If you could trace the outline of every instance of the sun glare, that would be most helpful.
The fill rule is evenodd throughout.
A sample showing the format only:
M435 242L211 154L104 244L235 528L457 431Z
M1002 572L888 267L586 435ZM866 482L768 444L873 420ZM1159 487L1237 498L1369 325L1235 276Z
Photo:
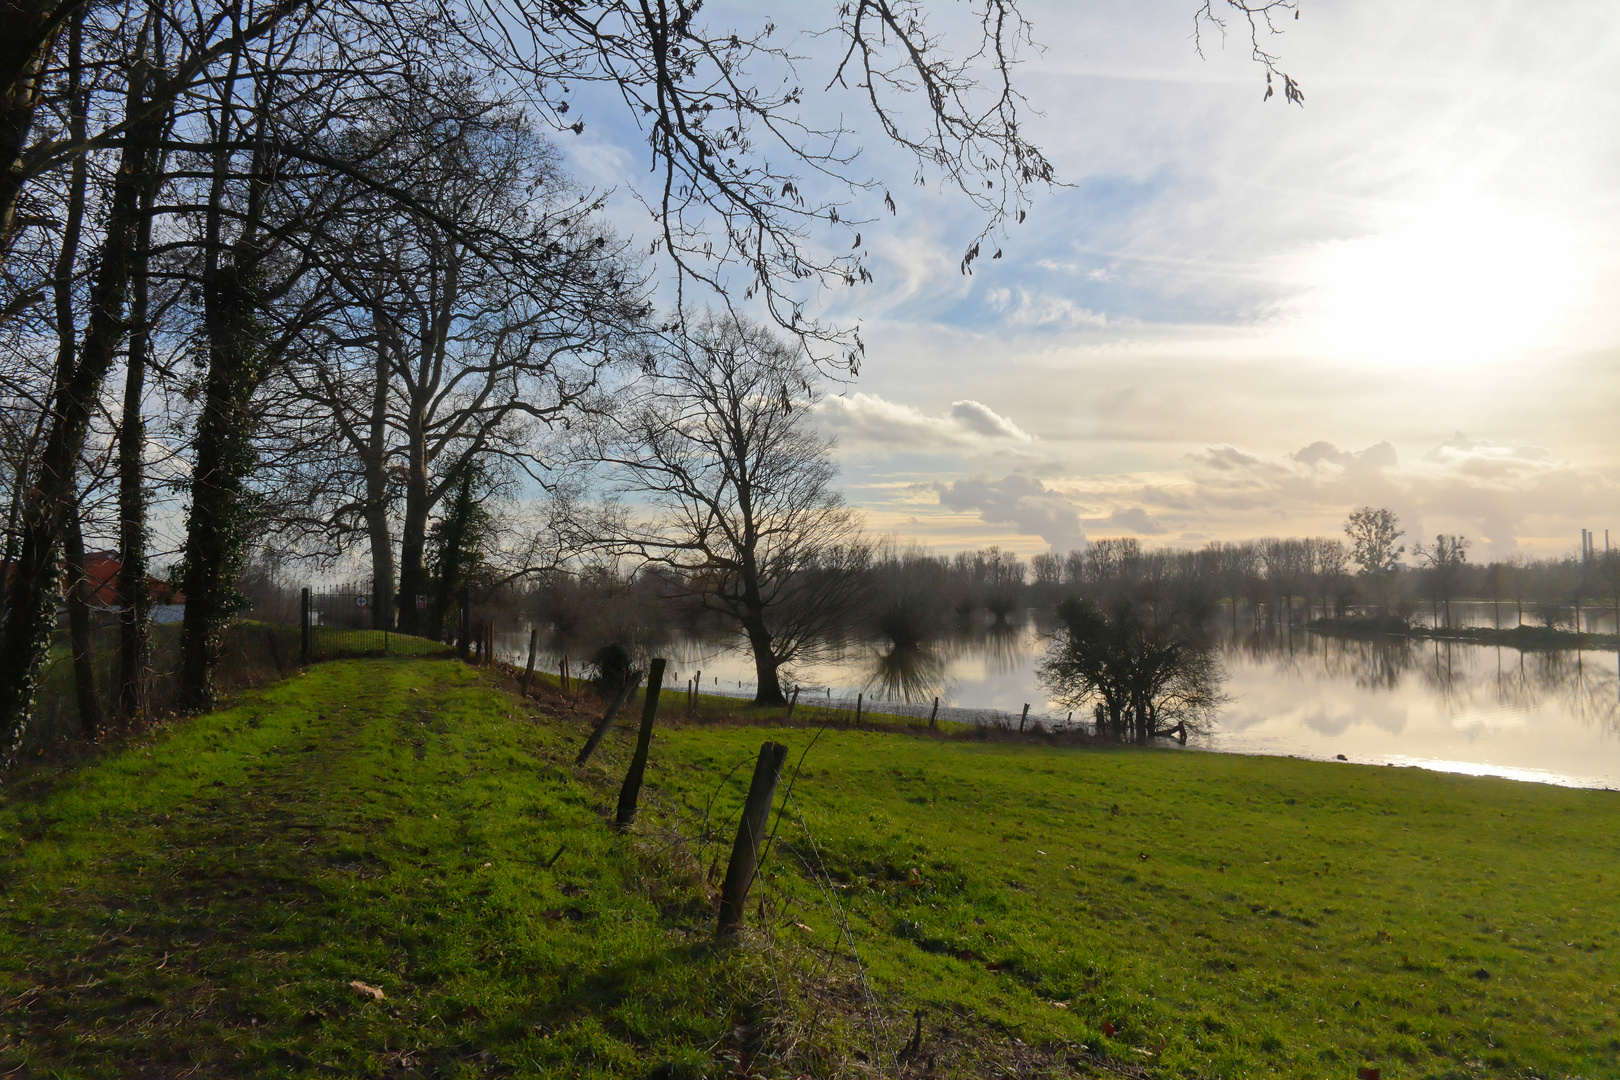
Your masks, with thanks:
M1580 285L1571 230L1561 224L1487 202L1459 201L1434 204L1398 230L1329 246L1318 255L1306 278L1319 284L1307 301L1307 325L1318 349L1341 359L1391 364L1432 363L1459 364L1504 359L1551 342Z

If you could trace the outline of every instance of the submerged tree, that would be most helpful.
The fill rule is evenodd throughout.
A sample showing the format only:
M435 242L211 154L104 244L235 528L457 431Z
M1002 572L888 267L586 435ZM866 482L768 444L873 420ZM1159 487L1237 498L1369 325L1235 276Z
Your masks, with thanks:
M1220 689L1225 677L1214 649L1178 627L1145 619L1139 605L1121 598L1105 609L1089 600L1073 596L1058 606L1061 625L1048 655L1039 668L1039 678L1059 702L1074 708L1094 706L1099 734L1142 741L1160 737L1205 733L1225 698Z
M812 430L808 413L816 398L816 370L802 349L786 344L758 325L712 316L676 342L665 362L638 387L634 401L591 431L585 457L605 464L619 490L645 503L646 513L623 513L590 529L592 541L670 568L746 637L756 663L758 704L783 703L779 668L813 651L832 634L844 629L856 608L872 548L835 487L830 443Z
M1434 600L1445 607L1445 626L1451 626L1450 601L1458 590L1470 542L1465 536L1438 534L1432 547L1419 543L1414 549L1414 553L1426 569L1429 589Z
M1405 532L1399 528L1399 518L1391 509L1364 506L1352 511L1343 529L1352 543L1351 558L1358 564L1364 577L1373 581L1378 591L1381 605L1387 607L1387 581L1400 564L1399 560L1406 548L1396 542Z

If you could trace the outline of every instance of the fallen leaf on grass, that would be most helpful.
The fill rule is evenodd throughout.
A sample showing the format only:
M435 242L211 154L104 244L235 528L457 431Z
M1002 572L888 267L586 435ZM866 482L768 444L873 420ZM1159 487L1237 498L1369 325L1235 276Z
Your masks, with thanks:
M1113 1037L1117 1030L1111 1022L1104 1021L1102 1028L1103 1034L1107 1037Z
M1061 1001L1053 1000L1048 1002L1051 1006L1063 1009L1069 1009L1071 1004L1067 1001Z
M798 928L808 933L814 933L814 930L809 926L801 922L794 922L793 925Z
M385 1000L385 994L383 990L369 985L359 980L353 980L348 985L355 994L360 997L372 1000Z

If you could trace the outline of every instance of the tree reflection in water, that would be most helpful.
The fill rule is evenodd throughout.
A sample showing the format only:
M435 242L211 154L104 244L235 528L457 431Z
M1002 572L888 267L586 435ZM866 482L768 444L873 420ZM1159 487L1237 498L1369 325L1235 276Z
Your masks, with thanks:
M947 659L934 648L923 644L906 647L895 646L886 651L874 650L872 671L865 683L866 689L883 700L911 703L927 703L937 696L947 696Z
M1391 637L1368 640L1326 637L1305 630L1224 630L1221 644L1227 654L1291 677L1346 681L1367 690L1398 692L1404 680L1416 679L1418 684L1454 710L1469 705L1493 705L1522 713L1554 706L1587 724L1620 734L1620 654L1607 651L1547 650L1522 651L1510 647Z

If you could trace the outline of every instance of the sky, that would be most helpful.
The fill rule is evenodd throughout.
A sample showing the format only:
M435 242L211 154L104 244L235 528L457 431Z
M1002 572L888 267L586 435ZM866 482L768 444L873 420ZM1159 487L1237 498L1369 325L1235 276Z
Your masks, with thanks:
M994 543L1028 555L1114 535L1177 548L1253 537L1337 534L1349 510L1364 503L1396 509L1412 542L1441 532L1467 535L1481 557L1573 551L1581 528L1620 529L1620 78L1620 4L1572 1L1543 6L1458 0L1332 4L1308 0L1267 46L1304 88L1304 108L1271 98L1237 25L1224 43L1206 31L1202 58L1191 37L1196 0L1022 4L1045 51L1025 53L1017 77L1034 109L1024 128L1049 153L1061 180L968 276L957 265L979 222L959 194L913 186L867 242L874 283L817 298L828 317L860 325L868 356L858 378L831 385L815 421L835 442L845 493L876 531L948 551ZM638 238L650 223L627 195L647 166L639 133L604 106L565 148L581 181L611 192L618 228ZM705 5L714 24L777 22L785 35L830 17L831 3ZM817 89L831 39L801 37L808 108L859 118L856 101ZM876 175L908 181L914 166L872 139L861 164Z

